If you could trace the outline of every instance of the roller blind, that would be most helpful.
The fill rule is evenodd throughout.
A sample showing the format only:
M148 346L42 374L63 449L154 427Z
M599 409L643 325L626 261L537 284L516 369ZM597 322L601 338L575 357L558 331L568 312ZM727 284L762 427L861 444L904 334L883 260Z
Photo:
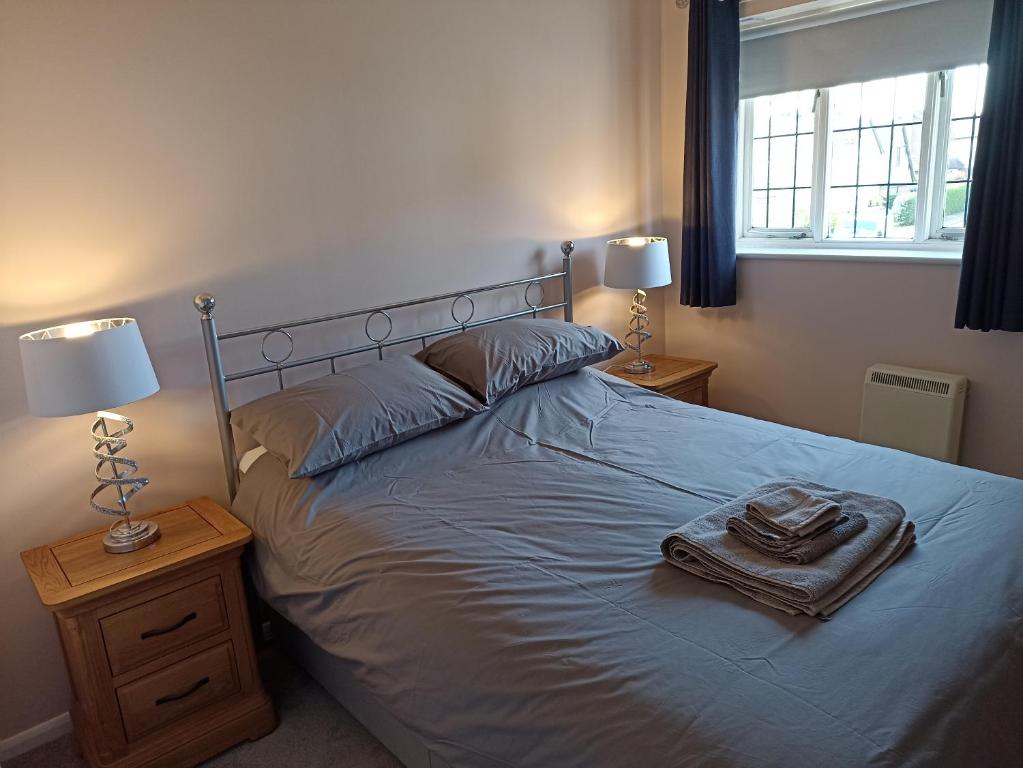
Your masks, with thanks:
M992 13L992 0L936 0L927 3L743 41L741 45L740 94L742 98L798 90L831 86L917 72L930 72L985 60Z

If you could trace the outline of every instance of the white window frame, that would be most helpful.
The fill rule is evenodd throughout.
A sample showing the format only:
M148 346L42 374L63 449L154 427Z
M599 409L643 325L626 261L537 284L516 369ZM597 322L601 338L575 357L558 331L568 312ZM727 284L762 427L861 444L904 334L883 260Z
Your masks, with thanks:
M951 116L955 79L950 70L937 73L939 86L945 93L938 106L938 127L935 146L937 152L935 167L942 169L947 168L949 142L952 122ZM931 230L931 237L938 240L956 242L961 242L965 236L965 227L946 227L943 223L945 196L945 180L944 174L932 191L931 211L934 218ZM964 223L966 214L964 211Z
M928 73L921 131L921 147L917 185L916 229L912 239L827 238L825 230L825 217L829 187L829 159L831 152L831 133L829 123L829 88L819 89L815 100L814 141L811 199L811 223L807 228L756 228L751 225L752 203L752 164L750 160L753 143L753 99L744 99L740 106L738 188L741 193L735 213L739 251L755 248L836 251L873 251L942 252L947 256L961 251L964 228L944 227L942 218L945 195L945 168L947 157L954 78L951 70Z
M814 219L811 213L811 226L804 228L755 228L751 226L752 210L752 163L744 161L750 157L753 144L753 99L748 99L742 104L740 121L741 149L740 153L742 181L741 185L742 195L740 231L743 237L778 240L785 239L792 240L813 239L814 233L812 223ZM816 139L820 124L819 117L815 115L814 127L815 147L813 163L811 198L811 208L813 208L816 190L818 154L817 147L819 143Z

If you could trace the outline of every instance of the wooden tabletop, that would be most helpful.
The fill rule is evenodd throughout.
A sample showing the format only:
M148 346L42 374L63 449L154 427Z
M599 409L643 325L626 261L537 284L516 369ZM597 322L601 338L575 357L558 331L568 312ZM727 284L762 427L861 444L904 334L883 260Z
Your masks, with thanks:
M623 366L616 365L608 369L609 373L636 384L651 389L659 389L672 386L693 379L708 375L719 366L716 362L655 354L648 354L643 357L654 366L654 370L648 373L634 374L626 372Z
M251 539L251 530L210 499L204 497L192 500L180 506L140 517L157 521L162 535L153 544L130 553L111 554L104 550L102 540L109 528L105 526L21 553L22 560L43 604L52 608L61 608L99 596L127 584L144 581L155 574L244 545Z

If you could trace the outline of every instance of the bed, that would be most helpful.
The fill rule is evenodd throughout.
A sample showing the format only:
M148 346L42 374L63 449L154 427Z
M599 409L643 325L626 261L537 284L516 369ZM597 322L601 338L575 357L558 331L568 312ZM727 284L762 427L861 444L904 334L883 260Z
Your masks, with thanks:
M239 479L233 439L223 446L235 513L253 529L252 576L259 595L287 621L286 631L301 663L409 766L501 766L1018 765L1023 743L1021 728L1023 577L1018 543L1023 540L1023 481L673 401L590 368L522 389L481 414L311 478L294 480L275 456L263 454ZM658 547L665 533L769 478L793 474L898 500L917 525L918 544L828 622L789 616L663 563ZM217 395L231 378L221 367L211 305L203 316L218 414L230 436L229 408ZM571 314L570 249L561 272L538 279L567 282L565 299L552 307ZM281 375L280 361L259 374ZM527 298L527 312L546 310Z

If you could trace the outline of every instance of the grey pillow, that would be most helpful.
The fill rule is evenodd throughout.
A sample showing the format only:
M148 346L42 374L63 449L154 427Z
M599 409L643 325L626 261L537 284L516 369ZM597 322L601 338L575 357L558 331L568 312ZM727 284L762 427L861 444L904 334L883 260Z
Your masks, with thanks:
M485 409L476 399L410 355L372 363L306 382L248 403L232 411L231 424L252 436L265 448L284 462L292 478L310 477L410 439L451 422L479 413Z
M554 378L610 358L623 351L622 345L613 337L598 328L578 325L566 321L546 319L518 319L499 322L458 333L435 342L415 356L432 368L461 383L488 405L529 384Z

